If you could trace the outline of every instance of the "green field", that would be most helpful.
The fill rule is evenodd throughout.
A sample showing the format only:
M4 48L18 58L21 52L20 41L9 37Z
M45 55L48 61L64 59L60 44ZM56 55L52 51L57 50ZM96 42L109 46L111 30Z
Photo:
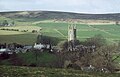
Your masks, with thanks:
M68 36L68 25L72 24L70 23L68 23L64 21L58 21L56 22L52 19L47 20L43 18L44 19L38 18L33 18L17 17L18 18L10 17L12 18L5 17L1 15L0 18L0 23L1 23L5 20L7 20L9 23L13 21L15 22L15 26L7 27L2 27L1 25L0 29L4 29L2 28L9 29L18 29L19 31L19 32L15 31L12 31L0 30L0 43L12 43L14 42L22 44L33 45L36 41L37 35L40 34L52 37L54 37L64 40L66 40ZM117 43L120 39L120 25L109 24L107 25L100 24L96 25L92 25L77 23L75 23L77 27L77 39L81 41L83 41L88 38L93 37L95 35L100 34L104 36L110 44L111 43ZM32 33L32 30L36 30L40 32L38 33ZM23 14L23 15L27 13L28 12L21 12L20 15ZM24 30L28 30L28 32L20 32L22 31ZM42 30L39 29L43 28L42 29Z
M118 35L120 35L120 31L118 30L120 30L120 26L114 25L91 25L81 24L78 23L76 24L77 28L77 38L80 40L85 40L87 38L93 37L95 35L100 34L104 36L109 42L114 43L118 42L120 40L120 36ZM38 26L43 28L42 33L46 35L53 36L61 38L67 39L67 35L68 27L69 23L60 23L62 22L55 23L51 22L47 23L47 22L42 23L44 22L37 24L34 26Z
M19 53L18 55L22 60L23 58L23 64L25 65L36 64L38 67L40 64L41 63L47 66L48 63L48 66L50 62L54 62L57 58L56 55L48 53L49 52L37 53L37 61L36 58L36 53L30 52L26 53Z
M67 39L67 36L68 32L67 34L68 25L69 25L68 23L58 22L52 22L48 21L44 22L46 21L42 22L44 21L39 21L39 23L35 24L30 24L33 26L23 26L7 27L0 27L0 28L11 29L27 30L29 31L27 32L22 32L10 31L6 31L0 30L0 42L3 43L8 42L6 43L15 42L25 44L34 44L34 43L36 40L37 34L34 34L30 32L33 30L40 30L38 29L42 28L41 32L44 36L45 35L53 37L57 37L61 39ZM110 24L112 25L89 25L76 23L78 24L76 24L77 28L77 39L81 40L82 41L95 35L100 34L104 36L108 41L108 42L113 43L115 43L119 41L120 39L120 26L114 25Z

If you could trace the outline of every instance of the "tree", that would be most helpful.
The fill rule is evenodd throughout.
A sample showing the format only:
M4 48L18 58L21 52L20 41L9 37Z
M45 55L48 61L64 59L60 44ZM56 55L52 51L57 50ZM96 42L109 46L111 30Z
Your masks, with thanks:
M15 22L13 21L11 22L12 26L15 26Z
M118 25L119 25L119 21L116 21L115 24Z
M9 24L7 20L4 20L2 24L4 26L8 26L8 24Z
M107 45L105 46L101 46L101 47L96 49L96 52L93 53L93 60L92 58L91 63L95 66L99 68L106 68L110 71L113 72L116 67L115 66L115 61L114 63L115 59L114 57L113 59L114 55L118 54L118 50L117 52L118 46L114 45Z
M2 60L9 59L10 55L6 52L3 52L0 56L1 61Z
M61 39L56 37L47 36L43 35L38 35L36 43L46 44L57 45L60 40L61 42Z
M62 54L64 61L67 60L73 61L72 62L72 64L77 63L77 65L81 67L81 66L85 67L83 66L87 66L91 65L95 67L98 71L103 71L104 68L105 70L106 68L107 72L112 72L116 71L114 69L116 68L115 64L117 63L114 61L120 57L120 55L118 54L120 50L119 51L119 46L112 44L114 45L107 45L106 41L101 35L97 35L91 38L87 39L87 41L83 42L86 44L85 48L86 46L87 52L84 53L84 51L86 51L86 50L83 50L80 52L81 51L76 52L78 51L72 52L67 52L63 53L63 56ZM87 48L87 47L89 48L90 46L94 45L96 46L96 48L94 52L92 52L88 49ZM64 49L64 42L61 44Z
M63 41L59 42L57 46L60 48L62 49L60 50L67 50L68 46L68 41L64 40L66 41Z
M102 47L100 46L106 45L106 40L103 36L99 34L100 35L95 35L94 37L88 38L85 42L86 45L89 46L93 46L93 45L97 47Z

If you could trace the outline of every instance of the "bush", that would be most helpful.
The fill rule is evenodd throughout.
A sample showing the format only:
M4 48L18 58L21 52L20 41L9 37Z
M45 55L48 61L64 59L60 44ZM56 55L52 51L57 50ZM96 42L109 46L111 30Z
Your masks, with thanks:
M9 59L10 55L8 53L4 52L0 55L0 59L2 60Z
M32 33L37 33L37 30L32 30Z
M93 46L93 45L97 47L100 47L106 45L106 39L101 35L96 35L93 37L89 38L85 41L85 45L88 46Z
M46 44L57 45L59 41L63 40L55 37L40 35L38 35L36 43Z
M60 50L67 50L68 46L68 41L60 41L57 46L60 48L62 49Z

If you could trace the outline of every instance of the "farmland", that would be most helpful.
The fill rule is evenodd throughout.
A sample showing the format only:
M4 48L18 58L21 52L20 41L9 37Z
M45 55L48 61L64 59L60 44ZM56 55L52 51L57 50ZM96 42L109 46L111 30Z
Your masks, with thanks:
M39 30L40 28L41 27L27 26L16 26L12 27L1 27L2 30L3 28L6 29L17 29L20 31L14 31L0 30L0 42L3 43L11 43L15 42L21 44L25 44L29 45L30 44L31 45L35 43L36 41L37 35L39 34L32 33L32 30ZM20 32L24 30L28 30L28 32Z
M96 15L87 14L89 15L85 14L69 13L63 12L47 12L49 11L44 12L43 10L43 12L39 11L41 12L33 11L35 12L25 11L27 12L22 11L20 12L6 12L0 13L0 23L1 23L5 20L6 20L10 23L14 21L15 25L15 26L4 27L0 27L0 29L6 28L4 29L16 29L20 30L18 32L14 31L12 31L0 30L0 43L9 43L16 42L22 44L33 45L35 42L38 34L47 35L45 36L55 37L60 39L65 40L67 39L67 35L68 25L75 24L77 27L77 39L81 41L83 41L87 39L85 38L89 38L95 35L100 34L102 35L107 39L108 43L117 43L120 39L120 25L115 25L115 23L114 19L118 19L119 14L108 14L109 16L108 18L107 14L104 15L98 14L99 15L95 14ZM40 32L38 33L32 33L32 30L36 30ZM20 32L24 30L29 30L26 32ZM113 20L111 20L111 17L114 16L116 17L113 17ZM39 29L43 28L42 29L42 30Z
M72 23L58 22L53 22L49 20L50 21L38 21L40 22L35 24L35 22L31 24L33 26L22 26L6 27L0 27L1 30L2 28L9 29L19 29L20 31L18 32L14 31L10 31L0 30L0 42L3 43L7 42L8 43L13 42L17 42L21 44L34 44L35 40L36 42L37 33L32 33L32 30L37 30L39 31L42 27L42 29L39 33L43 35L54 37L55 37L66 40L67 38L67 33L68 25ZM82 40L80 41L84 41L87 38L89 38L95 35L100 34L104 36L110 44L111 43L117 43L120 39L120 33L119 29L120 31L120 26L118 25L111 24L107 25L108 24L91 25L78 23L74 24L77 26L77 39ZM23 30L28 30L28 32L19 32Z

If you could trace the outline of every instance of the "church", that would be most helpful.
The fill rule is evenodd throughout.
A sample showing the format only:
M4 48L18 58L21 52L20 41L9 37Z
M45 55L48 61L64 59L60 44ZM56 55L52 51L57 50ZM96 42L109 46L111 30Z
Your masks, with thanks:
M74 51L75 45L75 40L77 40L76 36L77 38L76 33L76 25L72 25L74 24L68 26L68 51Z

